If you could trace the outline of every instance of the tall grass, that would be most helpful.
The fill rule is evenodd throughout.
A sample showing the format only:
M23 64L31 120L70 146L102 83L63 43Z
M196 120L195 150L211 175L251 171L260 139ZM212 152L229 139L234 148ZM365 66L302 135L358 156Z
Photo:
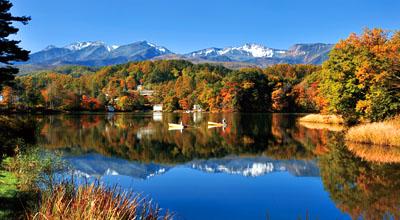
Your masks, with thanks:
M345 122L343 118L339 115L331 115L313 114L309 114L299 119L300 122L309 122L318 123L335 124L344 124Z
M382 145L391 146L400 146L400 116L396 116L394 119L382 122L378 122L358 125L349 129L345 137L346 141L353 142L353 143L370 144Z
M82 184L76 187L72 181L65 180L54 185L45 191L42 195L41 202L36 212L28 215L28 219L34 220L39 219L72 219L76 220L93 219L131 219L152 220L161 219L165 220L172 219L167 210L163 217L160 213L161 209L150 201L146 201L131 191L122 193L121 188L117 187L108 188L98 182L90 184Z

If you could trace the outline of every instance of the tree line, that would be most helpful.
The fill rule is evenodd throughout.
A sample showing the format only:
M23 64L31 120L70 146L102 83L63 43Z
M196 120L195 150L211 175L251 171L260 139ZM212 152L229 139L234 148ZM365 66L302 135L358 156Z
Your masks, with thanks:
M382 120L399 114L400 106L400 32L391 33L377 28L370 30L365 28L363 33L350 35L350 37L337 43L331 52L327 61L321 66L306 64L291 65L287 64L279 64L263 69L254 67L235 70L220 66L205 64L195 64L182 60L174 60L140 61L99 68L79 66L70 66L54 70L45 70L26 76L16 77L14 87L4 87L2 104L9 107L28 108L39 108L70 111L81 110L99 111L111 104L116 109L122 111L143 110L154 104L163 104L164 111L189 110L198 104L203 110L217 112L320 112L328 114L341 114L349 123L363 119L374 121ZM144 95L143 90L150 90L152 95Z
M97 71L93 68L78 66L70 66L59 69L42 71L26 76L16 77L14 87L5 87L3 104L8 106L19 105L24 108L33 108L40 107L58 110L104 110L106 105L112 105L118 110L124 111L141 110L147 105L158 104L163 104L165 111L190 110L195 105L199 105L206 111L255 112L304 112L315 111L315 105L312 96L312 88L305 78L321 68L314 65L295 65L281 64L264 69L256 68L246 68L238 70L228 69L224 67L205 64L193 64L187 61L179 60L163 60L161 61L148 61L130 62L119 65L105 67ZM154 91L152 96L141 95L141 89Z

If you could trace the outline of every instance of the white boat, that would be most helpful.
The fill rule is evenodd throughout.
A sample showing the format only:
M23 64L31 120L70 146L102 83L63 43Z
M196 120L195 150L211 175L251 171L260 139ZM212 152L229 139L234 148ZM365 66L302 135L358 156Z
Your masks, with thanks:
M187 127L187 126L179 124L169 123L168 122L169 128L169 129L174 128L178 129L182 129L186 127Z

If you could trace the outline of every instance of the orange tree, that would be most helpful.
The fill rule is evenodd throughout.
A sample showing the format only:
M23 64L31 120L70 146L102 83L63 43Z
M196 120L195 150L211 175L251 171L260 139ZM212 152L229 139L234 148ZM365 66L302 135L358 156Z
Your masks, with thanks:
M364 32L358 35L353 33L348 39L340 41L334 48L330 54L330 58L324 63L319 79L319 95L318 99L323 100L323 111L330 113L337 113L341 114L349 121L354 121L363 118L374 121L381 120L398 113L400 109L400 98L398 94L400 86L399 59L400 47L399 32L395 32L391 37L389 31L385 31L375 28L371 30L364 28Z

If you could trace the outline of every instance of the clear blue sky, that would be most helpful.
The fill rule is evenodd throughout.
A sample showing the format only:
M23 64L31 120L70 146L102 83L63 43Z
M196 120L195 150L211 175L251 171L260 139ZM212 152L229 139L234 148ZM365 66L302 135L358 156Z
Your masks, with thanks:
M76 41L103 41L111 45L122 45L144 40L166 47L175 53L185 53L210 47L218 47L237 46L247 43L256 43L279 49L286 49L296 43L335 43L348 37L351 32L361 33L363 27L371 28L376 27L392 30L400 30L400 0L337 0L333 1L321 0L206 0L199 1L186 0L10 0L14 5L11 12L15 15L28 15L33 18L27 26L18 25L20 32L12 38L22 41L20 45L24 48L36 52L49 45L64 46Z

